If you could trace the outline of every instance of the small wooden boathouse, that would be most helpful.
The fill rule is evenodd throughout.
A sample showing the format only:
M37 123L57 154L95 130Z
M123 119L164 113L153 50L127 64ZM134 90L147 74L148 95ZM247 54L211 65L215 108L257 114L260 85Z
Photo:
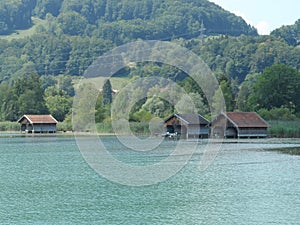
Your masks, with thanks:
M209 121L202 116L198 114L173 114L164 121L164 125L166 133L167 134L178 134L180 137L185 138L207 138L209 134Z
M233 138L263 138L267 137L267 131L269 124L264 120L255 112L222 112L211 124L211 129L212 135L216 137Z
M18 124L19 122L21 126L21 132L32 133L56 133L56 126L58 122L52 115L24 115L18 120Z

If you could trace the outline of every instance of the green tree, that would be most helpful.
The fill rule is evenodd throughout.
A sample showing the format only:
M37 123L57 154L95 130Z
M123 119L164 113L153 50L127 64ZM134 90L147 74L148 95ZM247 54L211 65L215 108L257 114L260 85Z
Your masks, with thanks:
M220 91L222 91L223 97L225 101L226 109L228 111L232 111L234 108L234 97L231 85L230 79L229 79L223 74L222 74L219 80L220 80L219 87L220 87ZM218 99L221 97L221 93L218 93L215 100L220 101L216 99Z
M36 6L34 11L37 16L41 18L45 18L47 13L51 13L53 16L57 16L59 14L59 10L63 1L64 0L36 0Z
M36 75L31 75L28 77L23 77L15 81L15 82L12 89L14 107L17 109L14 118L11 118L11 120L15 120L19 118L21 115L26 114L41 114L48 113L47 107L46 107L44 98L44 94L39 77L39 76L35 74Z
M55 80L54 76L48 75L44 75L40 77L41 85L42 89L45 90L50 87L53 86L55 86L57 83L56 78Z
M103 106L104 105L108 105L112 103L112 87L109 79L107 80L106 80L103 86L102 95Z
M70 112L72 105L73 102L71 97L63 94L61 95L49 96L45 98L45 103L47 107L49 112L59 121L63 121L68 113Z
M32 62L26 62L28 63L24 63L22 68L14 74L14 77L29 76L32 74L36 74L37 72L36 67L35 69L35 64Z
M82 84L78 87L76 89L76 98L74 99L73 106L73 113L72 115L74 130L82 131L91 130L93 127L94 123L93 118L95 118L96 106L95 108L96 103L96 99L94 103L95 96L98 96L99 92L94 85L90 83L85 83L87 84Z
M16 99L14 98L12 88L10 85L3 83L1 83L0 86L0 121L7 121L7 120L11 121L15 119L16 111L16 107L14 103Z
M59 23L60 27L64 33L64 34L73 35L75 36L76 35L84 34L86 27L88 23L86 19L81 15L78 13L74 11L68 11L68 12L60 14L57 19L58 23Z
M238 95L237 93L236 102L236 108L240 111L246 112L251 110L251 105L250 107L248 99L249 97L254 84L256 83L259 76L259 74L249 74L248 76L247 74L245 81L240 85Z
M27 56L34 64L37 71L39 75L46 75L44 74L53 75L58 75L64 73L66 68L66 63L69 59L70 45L69 40L66 36L62 36L58 37L52 34L46 33L42 33L40 34L35 34L25 39L25 43L22 49L23 54Z
M74 96L75 95L75 91L74 88L72 81L73 83L71 76L65 75L59 75L57 78L57 88L59 92L63 92L67 94L66 95L70 96Z
M293 111L291 111L291 109L286 108L282 107L280 108L272 108L271 110L263 109L258 110L258 114L263 118L266 120L273 120L290 121L297 120L297 118Z
M101 123L106 119L110 118L110 105L104 105L101 93L100 93L97 99L95 109L95 119L96 123Z
M264 71L258 79L257 83L253 87L251 91L252 92L249 98L250 103L253 109L259 109L264 108L269 110L273 108L279 108L283 107L287 108L291 110L296 110L296 112L300 112L300 94L299 90L300 86L300 75L298 71L292 67L281 64L279 65L274 65L264 70Z
M174 110L170 103L169 103L165 100L157 96L152 96L154 97L147 98L146 102L143 105L141 109L148 112L155 117L164 118L168 116L173 113Z
M181 98L175 106L175 107L179 113L192 114L197 114L206 115L209 111L208 106L205 104L203 99L200 94L194 93L189 93L189 95L185 95L181 97Z
M239 111L245 112L249 111L248 103L247 101L250 94L250 90L248 86L244 83L241 84L240 89L238 95L236 99L236 106Z
M151 113L150 112L143 109L140 109L140 110L134 113L133 114L132 118L130 118L134 121L141 122L149 122L153 117Z

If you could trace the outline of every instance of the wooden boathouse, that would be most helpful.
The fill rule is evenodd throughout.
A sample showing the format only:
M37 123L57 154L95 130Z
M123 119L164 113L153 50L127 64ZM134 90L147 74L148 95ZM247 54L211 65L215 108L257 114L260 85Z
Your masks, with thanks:
M211 132L214 137L235 138L263 138L267 137L267 131L269 124L264 120L255 112L228 112L222 113L211 123Z
M21 126L21 132L32 133L56 133L56 126L58 122L52 115L24 115L18 120L18 124L19 122Z
M178 134L180 137L185 138L208 138L209 132L209 121L202 116L198 114L173 114L164 121L164 125L166 132L166 134Z

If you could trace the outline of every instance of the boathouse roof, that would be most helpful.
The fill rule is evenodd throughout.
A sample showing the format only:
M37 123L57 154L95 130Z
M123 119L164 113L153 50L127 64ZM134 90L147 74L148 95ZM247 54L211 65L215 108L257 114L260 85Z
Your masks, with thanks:
M187 124L191 125L200 124L208 125L209 123L209 121L199 114L173 114L165 120L165 123L169 121L171 119L175 117L181 120Z
M265 128L269 127L269 124L264 120L255 112L227 112L221 114L226 117L234 126L242 128L249 128L253 127L260 128Z
M56 124L59 122L51 115L26 115L26 114L22 116L17 122L21 123L26 119L29 123L34 124Z

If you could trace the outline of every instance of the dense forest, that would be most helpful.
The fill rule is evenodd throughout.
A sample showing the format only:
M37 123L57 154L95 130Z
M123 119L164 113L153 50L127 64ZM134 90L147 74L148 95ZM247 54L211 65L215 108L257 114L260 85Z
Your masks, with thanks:
M300 18L295 24L278 28L269 35L259 36L255 28L249 25L241 18L206 0L47 0L9 0L0 3L0 34L6 35L0 38L0 121L15 121L24 113L51 113L60 121L70 121L75 80L81 77L94 60L101 55L119 45L137 40L163 40L175 42L199 55L211 69L219 81L226 102L227 110L257 111L267 119L279 119L293 120L300 117L300 104L297 92L300 85L299 75L300 65ZM141 63L132 67L121 70L117 76L131 80L142 77L155 75L175 81L189 93L197 104L195 111L208 116L209 108L206 99L202 91L191 78L177 68L157 63ZM147 121L156 116L163 118L174 112L176 108L160 98L151 97L140 101L133 108L130 117L131 121ZM111 100L107 101L104 92L97 101L96 118L97 122L103 122L109 118ZM32 34L11 39L4 38L32 27L36 28ZM34 25L33 18L43 22ZM137 87L132 88L136 91Z
M31 23L31 16L35 16L44 19L50 16L54 16L58 27L63 34L74 35L95 35L107 39L109 38L121 42L135 38L164 39L185 35L189 38L198 35L201 27L201 22L205 23L208 34L220 34L238 35L242 34L257 35L256 30L245 23L245 21L238 17L205 0L196 1L194 0L183 1L161 0L98 0L10 0L0 4L0 25L0 33L6 33L15 29L27 28Z

